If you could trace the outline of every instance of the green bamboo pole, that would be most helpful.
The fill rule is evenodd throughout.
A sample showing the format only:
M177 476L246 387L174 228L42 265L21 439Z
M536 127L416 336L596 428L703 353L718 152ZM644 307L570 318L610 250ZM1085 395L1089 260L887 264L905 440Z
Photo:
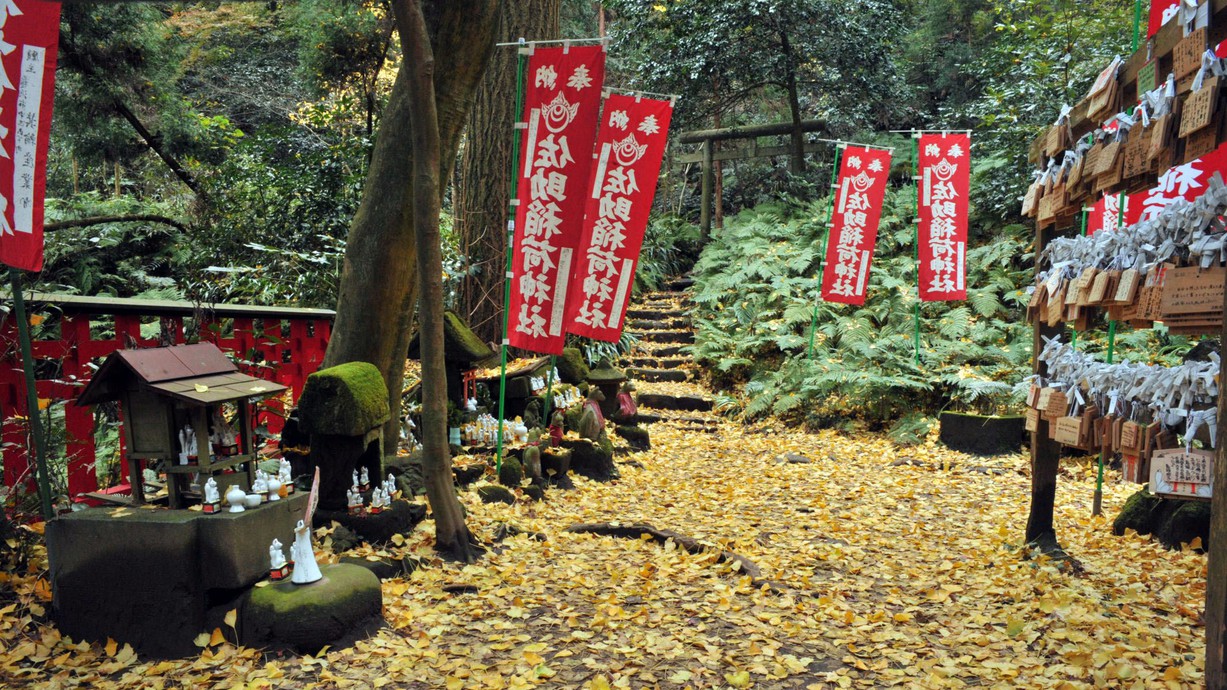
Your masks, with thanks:
M917 209L914 227L914 263L917 274L917 300L913 308L913 329L914 361L918 368L921 363L920 284L920 265L919 248L920 206L922 199L921 181L919 177L919 135L914 133L913 138L914 168L914 177L917 188Z
M838 175L842 162L844 148L841 143L837 148L837 152L833 164L829 188L830 196L829 212L826 230L821 244L820 261L817 277L817 294L812 317L807 357L812 359L814 354L816 339L816 331L821 301L821 291L827 251L836 203Z
M500 383L499 394L496 457L496 471L501 470L504 439L503 429L505 414L506 380L509 316L511 289L512 261L514 246L515 219L518 203L518 187L521 140L521 129L517 126L514 130L514 139L510 177L509 216L505 254L504 305L502 337L500 345ZM516 82L516 99L515 118L518 123L523 116L524 82L527 60L523 46L525 41L521 37L519 46Z
M1134 15L1134 26L1131 47L1131 52L1136 52L1140 44L1142 9L1142 0L1135 0Z
M46 455L45 440L39 415L38 402L33 365L32 346L26 309L22 287L21 271L11 267L9 271L16 316L26 390L27 406L27 417L33 442L33 449L36 471L36 482L39 494L42 514L45 520L49 520L54 516Z

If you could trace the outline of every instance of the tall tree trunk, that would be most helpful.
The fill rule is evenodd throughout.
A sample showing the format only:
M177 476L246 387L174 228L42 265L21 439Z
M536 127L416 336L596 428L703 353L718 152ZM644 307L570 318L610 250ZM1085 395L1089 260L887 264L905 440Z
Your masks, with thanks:
M455 231L461 254L467 257L472 272L460 282L457 309L478 336L488 342L498 342L501 338L504 291L504 274L513 135L513 125L521 114L515 112L518 55L515 49L499 49L495 53L477 91L469 118L464 150L454 196ZM559 36L560 0L519 0L501 4L499 35L501 41L554 39Z
M398 436L404 363L412 333L412 319L417 298L417 248L414 224L411 173L414 161L411 134L411 99L408 69L401 67L382 115L359 209L351 224L341 278L335 325L323 365L330 366L351 361L370 362L384 373L392 415L384 434L390 446ZM497 14L497 0L436 0L421 8L432 36L432 52L439 57L434 82L440 149L438 195L443 196L472 97L493 48Z
M713 217L714 227L718 230L723 228L724 217L723 208L723 179L722 162L713 159L713 183L714 201ZM723 128L721 112L718 107L714 113L713 123L716 129ZM713 95L716 103L720 103L719 85L717 80L713 77ZM718 152L722 143L715 140L713 153Z
M441 180L445 177L441 171L439 124L436 113L433 80L435 64L424 19L417 0L398 0L393 4L406 58L413 63L402 68L402 72L408 72L411 98L413 165L412 173L414 226L417 230L419 248L417 262L420 279L420 337L422 364L422 397L423 419L422 433L424 478L436 526L436 549L458 560L469 562L479 553L464 520L464 515L454 488L447 436L447 412L446 365L444 357L444 327L441 241L439 227Z
M793 150L790 162L790 172L795 175L801 175L804 171L804 140L796 74L795 57L786 31L780 31L782 49L784 53L787 71L786 78L786 85L792 121L794 127L791 133L791 143Z

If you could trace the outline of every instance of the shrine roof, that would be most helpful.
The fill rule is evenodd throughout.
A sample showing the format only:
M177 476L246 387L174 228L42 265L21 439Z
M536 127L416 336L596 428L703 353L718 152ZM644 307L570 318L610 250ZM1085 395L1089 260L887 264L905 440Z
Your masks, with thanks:
M261 397L285 391L285 386L240 373L237 367L221 350L211 343L116 351L107 358L77 399L77 405L87 405L117 399L135 383L147 385L159 393L198 404L208 404L251 397Z

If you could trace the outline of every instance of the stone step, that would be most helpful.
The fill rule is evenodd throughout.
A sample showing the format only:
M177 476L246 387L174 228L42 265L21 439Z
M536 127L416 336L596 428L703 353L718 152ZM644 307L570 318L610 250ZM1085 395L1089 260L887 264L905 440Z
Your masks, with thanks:
M673 291L683 291L689 289L694 285L695 281L692 277L679 277L665 284L666 289Z
M641 332L636 334L641 341L665 343L692 344L696 341L693 331L683 330L663 331L649 331Z
M670 308L665 310L645 308L641 306L637 306L627 310L627 319L636 319L656 321L670 319L688 318L688 312L684 310Z
M667 344L660 347L648 349L647 347L642 349L647 355L657 357L675 357L687 354L683 351L686 345L671 345Z
M691 327L691 322L689 318L682 318L668 317L670 318L652 319L638 319L628 320L625 328L643 331L648 330L675 329L687 329Z
M657 357L637 356L629 358L625 365L632 367L651 369L675 369L692 361L688 358L682 357L661 358Z
M714 406L713 400L700 398L695 396L678 396L662 394L649 394L645 393L638 396L638 402L641 406L654 409L689 411L711 411Z
M648 382L685 382L689 380L690 376L689 372L679 369L651 369L633 368L627 370L628 376L635 379Z

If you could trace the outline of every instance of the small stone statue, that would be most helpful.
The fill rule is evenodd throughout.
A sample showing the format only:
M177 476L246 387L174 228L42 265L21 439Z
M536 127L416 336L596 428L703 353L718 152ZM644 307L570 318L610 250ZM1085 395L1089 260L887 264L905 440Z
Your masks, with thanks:
M563 439L565 428L565 415L561 408L555 410L552 416L549 428L549 432L551 447L558 447L561 443Z
M293 493L292 469L288 460L284 458L280 459L278 477L281 482L282 486L286 487L288 492Z
M355 469L352 474L352 483L355 490L361 485L359 479L359 474L357 469Z
M347 505L351 513L356 512L364 506L362 494L358 490L357 485L348 490L347 493Z
M361 487L365 490L370 487L370 482L368 470L364 465L361 469L359 485Z
M267 494L269 490L267 478L268 475L263 470L257 470L257 476L252 486L252 493L261 495L265 499L267 499Z
M527 475L530 479L533 485L539 485L543 484L544 480L542 475L540 443L541 433L539 429L534 428L528 434L528 442L522 454L523 467Z
M376 514L382 511L386 504L386 499L382 487L376 487L373 492L370 506L371 512Z
M605 420L600 408L600 402L605 401L605 395L595 386L591 386L579 423L579 436L597 443L605 434Z
M180 431L178 437L180 446L179 463L181 465L189 464L191 456L197 456L197 445L194 431L189 425L185 425Z
M466 411L471 412L477 412L477 398L468 398L466 401Z
M617 401L619 405L619 416L624 419L631 420L637 415L637 405L631 393L635 390L634 383L627 381L623 383L620 391L617 396Z
M217 484L214 478L210 477L204 485L204 503L215 505L220 502L220 496Z
M322 579L322 574L316 560L313 548L311 531L309 527L305 526L303 521L299 520L295 529L295 540L291 548L291 554L295 564L291 579L296 585L309 584Z
M383 485L385 493L390 497L394 495L398 491L397 484L393 475L389 473Z
M271 544L269 549L270 561L270 571L278 571L284 568L287 564L283 550L283 546L278 539L274 539Z

